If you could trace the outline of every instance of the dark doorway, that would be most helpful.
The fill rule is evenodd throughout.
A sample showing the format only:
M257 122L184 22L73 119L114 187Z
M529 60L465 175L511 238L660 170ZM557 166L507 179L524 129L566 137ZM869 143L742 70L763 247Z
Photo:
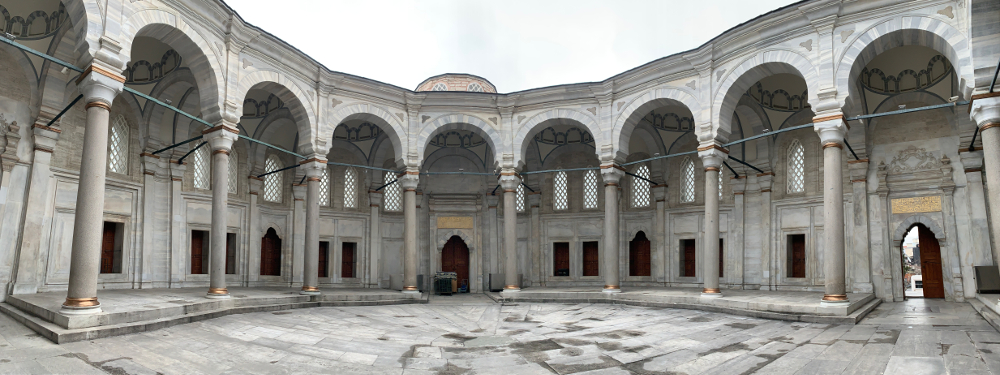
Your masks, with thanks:
M457 236L452 236L447 242L442 250L441 261L441 268L443 272L456 272L459 285L469 285L469 251L467 245L461 237Z
M805 234L792 234L787 236L787 243L788 274L790 278L806 278L806 263L805 240Z
M719 239L719 278L724 277L724 241L723 239Z
M123 239L123 234L124 224L111 222L104 222L102 234L101 253L101 264L100 273L121 273L121 262L122 254L121 250Z
M553 244L553 264L554 268L553 273L554 276L570 276L570 262L569 243L565 242L557 242Z
M682 239L680 242L681 260L680 258L681 270L681 276L686 277L696 277L696 243L694 239Z
M280 276L281 264L281 239L273 228L268 228L266 233L261 242L261 258L260 275L265 276Z
M191 233L191 259L190 274L208 274L208 264L209 246L210 240L208 231L192 230Z
M629 264L630 276L651 276L651 265L650 242L643 231L639 231L629 245Z
M598 242L596 241L583 242L583 272L582 276L599 276L599 270L600 266L599 257Z
M921 224L916 224L908 230L906 238L912 240L914 231L916 231L916 244L904 239L902 250L904 280L908 282L904 287L906 297L921 297L921 290L923 298L944 298L943 271L939 243L934 234L925 226Z
M328 277L328 266L329 242L321 241L318 248L318 277Z
M342 242L342 254L341 277L344 278L355 278L355 269L356 243L350 242ZM468 256L466 251L466 277L468 276L467 273Z
M236 253L237 239L235 233L227 233L226 252L226 274L236 274Z

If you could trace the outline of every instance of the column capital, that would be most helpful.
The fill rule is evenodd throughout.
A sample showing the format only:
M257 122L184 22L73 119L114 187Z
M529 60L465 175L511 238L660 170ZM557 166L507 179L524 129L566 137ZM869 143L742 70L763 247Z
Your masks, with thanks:
M89 65L76 82L79 90L84 97L88 108L92 106L104 107L109 110L112 103L116 96L121 93L124 87L125 77L119 74L98 65Z
M698 156L702 159L703 165L706 169L712 168L719 169L727 158L729 151L718 144L713 142L713 143L697 148Z
M539 193L530 193L532 194L527 194L527 200L529 205L529 209L531 207L539 207L540 205L541 194Z
M499 183L505 192L508 191L515 191L521 182L521 177L518 175L516 170L512 168L503 168L499 179Z
M327 161L318 154L311 155L305 160L299 162L301 168L308 179L317 179L321 178L323 170L326 169Z
M832 144L836 144L836 147L843 148L843 144L850 126L844 121L844 117L842 113L813 117L814 131L818 134L823 145Z
M981 130L985 130L984 127L1000 126L1000 92L994 94L985 94L974 96L969 110L970 118L974 120L977 125Z
M202 132L203 137L202 139L208 143L213 153L222 151L221 152L228 154L236 140L238 139L238 132L237 128L222 124L206 130Z
M292 185L292 195L295 200L303 201L306 199L307 191L307 186L304 184L301 185L297 183Z
M746 190L747 183L747 179L746 174L738 178L735 177L728 180L730 184L734 195L744 194Z
M619 181L624 175L624 169L620 166L616 164L607 163L603 163L600 167L601 174L605 185L613 184L618 185Z
M415 190L419 183L419 172L418 168L414 167L407 167L405 173L398 178L398 182L404 191Z
M861 159L859 160L848 160L848 166L851 182L866 182L869 164L869 159Z
M982 170L984 159L984 154L982 149L974 151L968 151L960 152L959 156L962 164L964 166L966 173L973 173L979 174Z
M380 206L382 202L383 195L381 192L373 191L369 191L369 202L371 206Z

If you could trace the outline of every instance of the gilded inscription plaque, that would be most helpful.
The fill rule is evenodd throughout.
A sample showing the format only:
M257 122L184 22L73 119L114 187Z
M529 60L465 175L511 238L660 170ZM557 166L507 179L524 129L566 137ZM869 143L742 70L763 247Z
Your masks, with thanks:
M937 212L941 211L941 200L940 196L928 196L924 197L902 198L893 199L891 200L892 208L892 213L896 214L907 213Z
M473 217L437 217L437 229L469 229L473 228Z

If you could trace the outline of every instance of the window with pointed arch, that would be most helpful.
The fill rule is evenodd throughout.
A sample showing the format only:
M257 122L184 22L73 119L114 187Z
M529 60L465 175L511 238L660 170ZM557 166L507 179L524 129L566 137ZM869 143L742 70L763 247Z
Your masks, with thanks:
M401 211L402 207L401 203L402 197L401 187L394 172L386 172L384 179L385 183L390 184L384 187L384 204L385 210L396 212Z
M561 171L556 173L553 183L554 187L553 206L555 210L565 210L568 208L567 185L567 174Z
M788 178L787 189L787 193L800 193L804 191L804 148L798 140L793 140L788 149L787 160L787 174Z
M228 158L229 158L228 177L228 193L237 195L238 191L239 158L236 149L232 148L230 151Z
M108 151L108 170L115 173L128 174L129 137L129 125L124 116L118 114L109 128Z
M682 203L695 202L695 168L693 163L690 158L685 158L681 165L681 171L680 175L681 181L681 195L680 200Z
M523 185L518 185L516 190L516 194L515 207L517 212L525 212L525 196L524 189Z
M356 170L353 168L347 168L344 173L344 192L343 196L345 208L357 208L357 184L358 178Z
M282 191L281 186L282 182L283 172L271 173L284 167L276 155L271 154L265 161L265 173L270 173L269 174L264 177L264 200L270 202L276 202L280 203L282 199Z
M330 206L330 188L329 168L324 166L320 177L319 186L319 202L321 206Z
M598 191L597 172L593 170L585 171L584 178L584 209L595 209L598 205Z
M649 168L645 165L640 165L635 172L636 176L632 177L633 202L633 207L647 207L650 203L650 186L649 182L643 179L648 179L650 175Z
M210 159L209 146L205 144L196 149L192 156L193 177L194 187L198 189L211 189L210 174L210 167L209 163Z

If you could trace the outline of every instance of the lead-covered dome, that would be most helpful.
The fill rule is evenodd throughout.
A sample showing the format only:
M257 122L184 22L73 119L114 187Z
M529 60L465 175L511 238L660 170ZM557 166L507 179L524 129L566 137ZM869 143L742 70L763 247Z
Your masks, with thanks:
M416 89L417 92L434 91L456 91L497 93L495 86L487 80L478 76L467 74L462 74L448 73L431 77L420 83Z

